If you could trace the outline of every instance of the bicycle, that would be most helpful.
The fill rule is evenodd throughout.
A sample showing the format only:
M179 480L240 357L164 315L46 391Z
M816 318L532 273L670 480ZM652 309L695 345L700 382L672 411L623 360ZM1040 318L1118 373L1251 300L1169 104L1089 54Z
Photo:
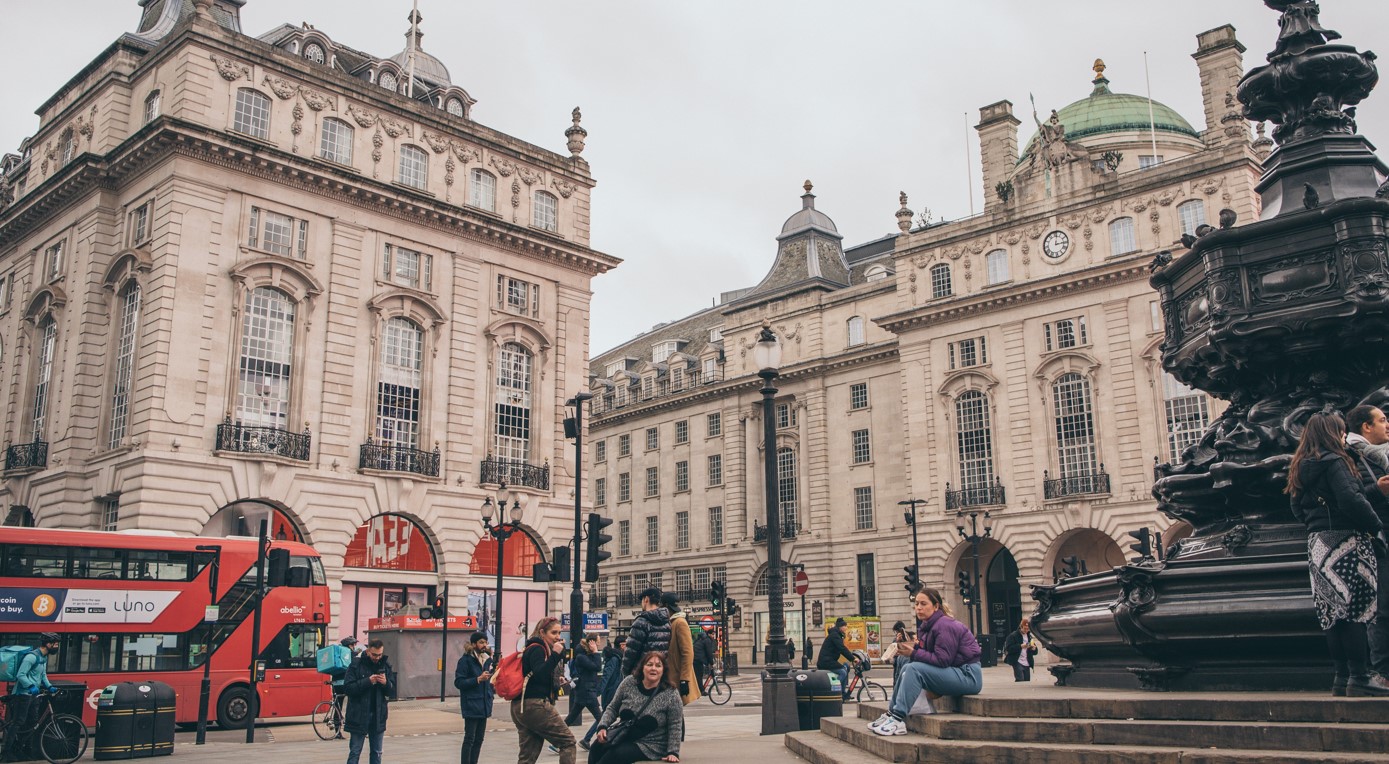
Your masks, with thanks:
M851 667L851 676L844 694L853 696L855 702L862 703L865 699L865 693L868 701L886 701L890 698L884 686L865 677L871 667L871 662L864 653Z
M721 706L727 703L731 698L732 690L723 673L721 661L716 661L710 667L704 678L700 688L702 694L708 697L713 704Z
M0 752L14 760L24 760L33 757L33 748L37 745L37 753L51 764L70 764L83 756L88 746L88 732L80 717L53 712L52 699L64 691L51 691L32 697L32 702L41 703L36 724L29 730L18 729L22 723L10 710L18 695L7 695L0 699ZM34 713L31 707L26 715Z
M338 694L336 688L332 699L322 701L315 706L312 713L312 725L317 736L323 740L342 739L345 716L343 708L344 695ZM331 685L331 681L324 683Z

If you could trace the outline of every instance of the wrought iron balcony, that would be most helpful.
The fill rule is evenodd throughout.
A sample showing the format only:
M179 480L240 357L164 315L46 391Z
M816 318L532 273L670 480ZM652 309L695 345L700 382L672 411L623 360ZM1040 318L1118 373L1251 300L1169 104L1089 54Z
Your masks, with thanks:
M440 468L440 452L438 448L431 452L409 447L387 444L377 444L370 439L360 447L360 469L402 472L411 473L429 477L438 477Z
M501 459L488 456L482 461L480 483L486 485L502 485L550 490L550 468L548 461L541 465L534 465L524 461Z
M217 426L216 450L227 452L274 455L300 461L308 461L310 457L311 435L307 425L302 433L293 433L278 427L243 425L240 421L232 422L229 418Z
M799 523L792 522L780 524L780 535L783 540L790 539L794 539L797 535L800 529ZM755 521L753 539L754 543L765 543L768 539L768 530L767 526L759 524Z
M614 598L614 607L630 607L639 606L641 601L638 592L627 592L620 593Z
M9 446L6 450L5 465L5 470L32 470L43 469L46 465L48 449L48 443L41 440L35 440L34 442Z
M1006 503L1005 488L997 478L994 483L956 489L952 489L948 482L945 488L945 505L948 512L976 506L983 506L1002 505Z
M1044 498L1048 500L1057 499L1073 496L1110 493L1110 478L1102 463L1098 471L1050 478L1048 472L1044 470Z

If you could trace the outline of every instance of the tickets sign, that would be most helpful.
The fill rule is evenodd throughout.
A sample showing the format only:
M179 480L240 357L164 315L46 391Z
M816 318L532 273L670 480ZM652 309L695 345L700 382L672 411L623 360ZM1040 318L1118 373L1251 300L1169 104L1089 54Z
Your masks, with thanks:
M179 592L160 590L126 590L0 587L0 622L77 623L153 623L176 598Z

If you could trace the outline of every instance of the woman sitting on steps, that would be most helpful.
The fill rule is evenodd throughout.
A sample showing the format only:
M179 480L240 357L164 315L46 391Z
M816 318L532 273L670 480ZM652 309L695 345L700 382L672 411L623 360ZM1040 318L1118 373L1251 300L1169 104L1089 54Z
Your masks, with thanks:
M978 694L982 688L982 676L980 663L981 649L976 639L967 626L947 614L940 593L927 587L914 596L914 609L918 622L915 643L896 644L899 654L909 657L911 662L901 668L889 711L870 724L870 729L880 736L907 735L906 717L921 692L926 691L929 697L969 695Z

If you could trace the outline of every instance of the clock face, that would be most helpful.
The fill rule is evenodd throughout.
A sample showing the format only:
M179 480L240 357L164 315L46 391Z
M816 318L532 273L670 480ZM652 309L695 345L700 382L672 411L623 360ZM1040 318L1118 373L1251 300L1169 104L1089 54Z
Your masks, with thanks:
M1069 238L1067 234L1062 231L1058 230L1052 232L1045 237L1042 247L1045 255L1052 259L1058 259L1065 255L1069 246Z

